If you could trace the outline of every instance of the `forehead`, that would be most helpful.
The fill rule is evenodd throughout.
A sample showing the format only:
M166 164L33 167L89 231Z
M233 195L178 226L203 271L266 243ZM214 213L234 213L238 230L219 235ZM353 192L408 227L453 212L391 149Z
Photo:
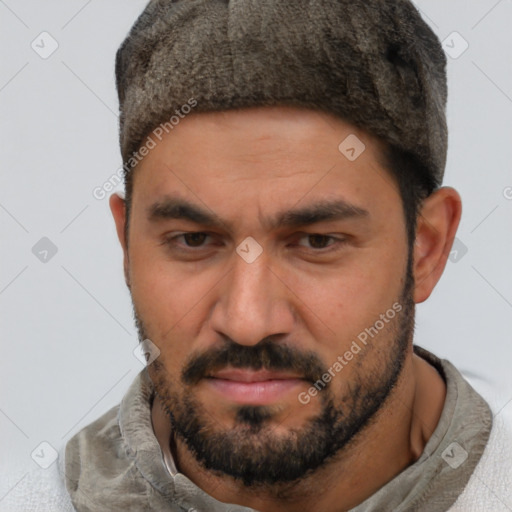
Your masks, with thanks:
M210 206L215 211L225 211L228 206L238 212L256 213L272 228L276 223L291 220L282 211L285 204L291 207L299 203L303 206L330 202L334 209L354 212L372 209L364 205L373 195L373 201L389 199L400 201L395 181L381 164L382 142L341 119L322 112L292 107L259 107L248 109L209 113L195 113L183 119L168 133L164 133L134 171L133 198L142 204L148 216L158 217L167 207L167 214L172 206L164 204L166 197L187 199L198 207L195 213L199 215L199 206ZM313 213L302 211L305 216Z

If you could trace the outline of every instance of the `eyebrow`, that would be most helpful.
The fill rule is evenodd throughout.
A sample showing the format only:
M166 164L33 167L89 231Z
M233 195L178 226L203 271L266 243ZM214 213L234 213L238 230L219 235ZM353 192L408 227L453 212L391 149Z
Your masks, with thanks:
M343 220L350 218L363 218L369 216L369 211L340 199L334 200L321 200L315 203L301 208L281 211L271 218L265 218L262 223L272 230L281 227L290 227L294 228L313 224L321 222ZM231 223L222 220L214 214L203 208L180 197L167 196L148 207L148 221L153 222L172 219L185 220L212 228L232 228Z

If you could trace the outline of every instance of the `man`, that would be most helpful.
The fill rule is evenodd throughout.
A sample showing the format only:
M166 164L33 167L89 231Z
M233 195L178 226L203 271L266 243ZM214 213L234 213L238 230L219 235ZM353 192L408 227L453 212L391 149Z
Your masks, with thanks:
M110 205L123 251L126 282L132 297L136 324L148 364L132 384L121 404L75 435L66 446L65 482L75 510L244 511L419 511L470 510L465 489L483 455L492 431L492 411L452 364L413 344L415 304L427 300L443 272L461 214L460 196L454 189L441 186L446 158L446 61L440 43L410 2L315 0L310 2L277 0L150 2L117 53L116 72L121 114L120 137L125 170L125 196L112 195Z

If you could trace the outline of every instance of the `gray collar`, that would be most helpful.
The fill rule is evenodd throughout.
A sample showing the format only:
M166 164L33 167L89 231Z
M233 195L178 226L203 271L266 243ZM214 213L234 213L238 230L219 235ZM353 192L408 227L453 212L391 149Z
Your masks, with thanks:
M176 471L173 460L172 465L175 474L171 475L165 463L161 449L153 430L151 419L151 408L154 396L154 387L145 367L137 376L125 395L120 405L118 416L118 422L121 434L128 448L128 455L134 458L136 467L148 482L161 493L166 502L175 503L186 510L195 510L199 512L255 512L254 509L220 502L203 491L184 475Z
M442 512L448 510L461 494L480 459L489 438L492 425L492 413L486 401L478 394L449 361L437 357L428 351L415 345L414 352L434 366L445 380L447 389L445 403L438 424L417 461L406 468L398 475L366 500L354 508L349 512L368 512L390 510L397 512Z
M386 510L403 511L445 511L454 503L466 485L482 454L490 434L492 423L492 414L487 403L471 386L448 360L441 359L418 346L414 346L415 352L438 370L447 383L447 395L440 419L434 432L428 441L420 458L362 503L351 510L351 512L369 512ZM170 450L162 452L152 426L150 411L155 393L146 368L139 373L120 404L118 416L119 428L138 469L145 479L167 499L187 509L194 508L199 511L218 512L254 512L254 509L219 502L206 493L185 476L177 471Z

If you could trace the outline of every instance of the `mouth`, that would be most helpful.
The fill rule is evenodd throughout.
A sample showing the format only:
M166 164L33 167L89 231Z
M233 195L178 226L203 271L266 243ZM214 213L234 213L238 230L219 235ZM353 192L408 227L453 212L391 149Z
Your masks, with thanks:
M278 372L267 370L254 370L228 368L211 373L205 380L207 386L214 394L218 395L227 400L238 404L253 405L266 405L274 403L279 400L284 398L295 390L304 385L305 381L301 376L286 372Z

